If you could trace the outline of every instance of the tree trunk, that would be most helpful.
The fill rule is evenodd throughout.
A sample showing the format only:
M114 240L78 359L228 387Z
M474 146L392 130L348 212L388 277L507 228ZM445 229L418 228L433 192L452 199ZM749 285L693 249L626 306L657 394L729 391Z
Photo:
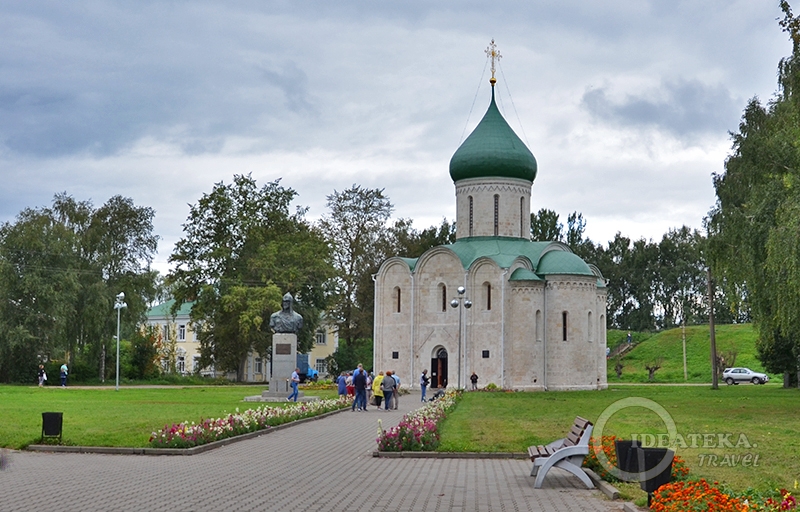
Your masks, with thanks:
M240 360L237 370L237 382L244 382L247 365L248 357L246 353Z
M102 347L100 357L100 364L99 375L101 382L104 382L105 378L105 344L103 344Z

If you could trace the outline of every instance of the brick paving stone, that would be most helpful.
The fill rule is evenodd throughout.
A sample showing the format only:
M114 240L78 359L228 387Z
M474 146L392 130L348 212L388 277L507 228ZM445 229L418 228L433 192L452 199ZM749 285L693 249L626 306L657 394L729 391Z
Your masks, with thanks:
M507 459L402 459L373 457L380 418L385 429L397 423L403 414L420 403L413 395L403 400L398 411L345 412L192 456L162 456L11 452L9 466L0 473L0 511L216 511L221 510L258 511L315 510L348 511L355 508L384 511L621 511L622 503L607 501L599 491L585 489L579 481L568 473L555 469L548 475L543 489L534 489L528 461Z

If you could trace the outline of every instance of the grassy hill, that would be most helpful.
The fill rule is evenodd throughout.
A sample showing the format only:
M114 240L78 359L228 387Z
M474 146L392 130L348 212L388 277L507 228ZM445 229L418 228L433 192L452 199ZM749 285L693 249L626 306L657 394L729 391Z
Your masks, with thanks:
M654 334L642 333L631 333L636 346L622 357L622 378L617 378L615 370L616 359L609 359L607 367L608 383L623 382L648 382L648 372L644 365L659 358L663 358L662 366L655 374L655 382L670 382L679 383L688 382L703 383L711 381L710 343L710 334L708 325L686 327L686 354L688 379L684 381L681 327ZM757 333L751 324L716 325L716 341L718 353L737 351L735 366L742 366L763 372L763 368L755 356L756 352L755 344ZM612 350L615 346L624 341L628 331L609 330L607 335L608 345ZM771 382L781 382L781 376L770 375Z

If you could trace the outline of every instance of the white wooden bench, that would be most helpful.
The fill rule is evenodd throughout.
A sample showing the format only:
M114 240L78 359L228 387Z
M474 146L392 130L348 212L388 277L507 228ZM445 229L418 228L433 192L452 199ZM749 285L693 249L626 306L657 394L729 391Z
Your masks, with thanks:
M528 453L533 463L531 475L536 477L534 488L541 488L544 478L552 467L559 467L575 475L589 488L594 488L593 484L581 467L584 459L589 452L589 442L593 427L591 422L581 417L576 417L575 421L566 437L545 445L532 446L528 448Z

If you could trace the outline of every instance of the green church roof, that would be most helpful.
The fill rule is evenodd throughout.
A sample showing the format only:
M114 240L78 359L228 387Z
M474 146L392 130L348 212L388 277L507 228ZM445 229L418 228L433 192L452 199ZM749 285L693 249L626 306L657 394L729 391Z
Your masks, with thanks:
M153 307L148 310L146 316L150 319L169 318L173 317L171 309L175 303L175 300L171 300ZM189 316L193 303L194 302L188 302L182 304L176 316Z
M516 134L500 113L495 102L494 87L492 87L492 96L490 105L482 120L452 156L450 163L450 175L454 182L470 178L495 177L518 178L533 182L537 173L537 163L532 153Z
M550 251L543 255L539 262L536 270L538 275L560 274L595 276L595 275L587 264L578 256L571 252L559 251Z
M543 279L533 272L527 269L519 268L514 271L508 281L543 281Z
M462 238L452 244L440 246L453 252L460 260L464 269L469 269L479 258L489 258L501 268L510 268L518 258L526 258L534 269L517 268L508 279L512 281L542 281L548 275L560 274L567 275L598 276L598 287L605 287L605 281L595 267L589 265L562 243L549 241L531 241L523 238L486 236ZM399 258L414 272L419 262L419 258Z
M487 257L491 259L501 268L509 268L518 257L526 257L534 266L539 259L542 252L552 242L533 242L522 238L486 236L488 237L477 237L461 238L452 244L443 246L453 251L460 259L465 269L470 267L476 260L482 257Z

